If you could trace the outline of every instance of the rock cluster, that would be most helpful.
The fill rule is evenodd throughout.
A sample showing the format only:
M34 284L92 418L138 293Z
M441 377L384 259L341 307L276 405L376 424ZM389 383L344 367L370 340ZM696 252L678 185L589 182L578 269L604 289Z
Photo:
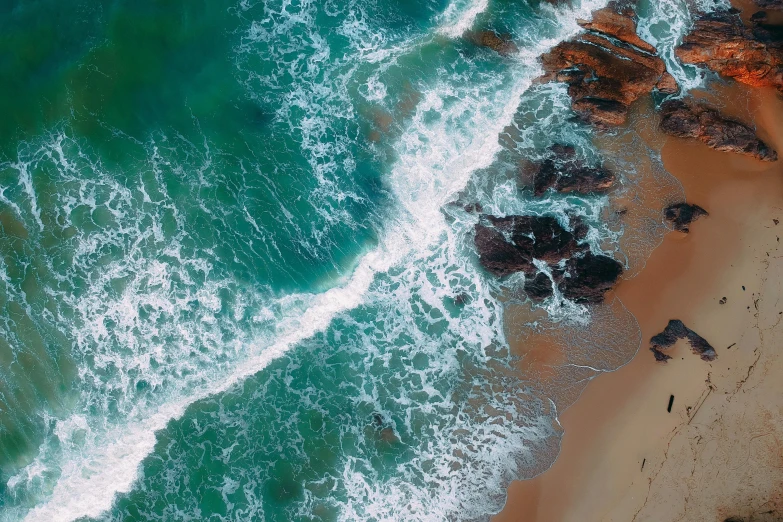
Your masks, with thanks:
M684 138L696 138L715 150L733 152L748 155L764 161L776 161L777 153L761 140L757 136L754 130L743 123L723 116L716 110L692 101L674 100L668 100L662 104L660 110L661 116L660 129L667 134Z
M596 167L589 167L577 157L574 147L566 145L556 144L550 148L550 154L541 164L537 165L533 178L533 188L535 196L540 196L550 189L563 193L575 192L583 194L600 193L608 190L615 184L616 176L610 171L602 166Z
M783 27L764 24L765 17L757 17L753 27L745 26L736 10L726 10L702 15L694 21L693 29L683 38L683 42L675 51L677 57L685 63L703 65L719 74L752 86L774 86L783 92ZM766 0L765 4L777 4L781 2Z
M577 222L572 231L566 230L553 217L539 216L517 216L497 217L484 215L475 228L475 244L481 265L489 272L499 277L518 272L526 274L525 291L531 299L540 300L552 295L554 282L563 296L578 303L597 303L602 301L605 293L618 281L623 271L622 265L610 257L591 253L588 246L580 242L584 237L587 227ZM536 266L536 261L548 265L551 278Z
M572 100L572 107L581 118L590 123L602 125L617 125L625 122L631 104L642 96L656 88L665 92L676 92L677 87L661 58L656 55L654 47L639 38L636 32L635 13L630 3L614 1L606 8L594 12L592 21L579 21L586 32L571 40L561 42L541 58L545 73L541 81L560 81L569 84L568 92Z
M713 347L703 338L690 329L686 327L682 321L675 319L669 321L669 322L664 330L650 339L651 346L650 349L653 353L657 361L665 362L672 358L661 351L673 345L680 339L687 339L694 353L700 356L703 361L713 361L717 356Z
M672 226L676 230L681 232L688 233L690 224L702 216L709 216L708 212L698 205L693 205L683 202L670 205L664 209L664 217Z

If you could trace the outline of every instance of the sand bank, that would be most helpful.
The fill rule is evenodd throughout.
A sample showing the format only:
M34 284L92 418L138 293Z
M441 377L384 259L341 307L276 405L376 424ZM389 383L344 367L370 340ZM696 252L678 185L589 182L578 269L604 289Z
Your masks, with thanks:
M722 521L734 515L752 521L783 520L783 324L783 254L779 238L783 237L783 162L765 163L736 155L714 151L699 142L657 136L664 144L662 154L666 169L682 182L688 201L708 209L710 216L693 224L690 234L669 233L637 277L620 283L616 293L640 323L643 341L639 353L627 366L593 380L577 402L559 417L565 432L559 457L551 469L533 480L512 483L506 507L493 522L518 521ZM722 91L724 112L756 123L762 138L783 153L783 101L772 91L733 86ZM719 357L712 364L700 360L682 340L669 352L674 358L667 364L655 363L646 340L662 330L672 317L680 319L714 345ZM666 410L671 395L675 396L671 414ZM648 112L636 119L637 124L652 116ZM535 364L546 364L547 357L538 356Z

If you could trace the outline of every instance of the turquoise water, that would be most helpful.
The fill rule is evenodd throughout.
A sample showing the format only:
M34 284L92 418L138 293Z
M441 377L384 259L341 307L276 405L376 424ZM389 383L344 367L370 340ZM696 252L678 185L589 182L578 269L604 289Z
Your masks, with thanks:
M470 236L476 218L461 207L479 200L487 212L583 215L594 227L590 237L594 248L616 243L624 231L601 223L607 199L564 197L532 202L517 189L515 174L520 157L533 158L556 140L575 144L588 156L595 153L588 130L572 121L562 86L530 87L539 53L571 33L598 3L556 11L545 3L498 0L199 1L195 0L27 1L0 4L0 108L0 419L0 521L157 520L479 520L501 507L507 482L545 470L558 450L560 431L551 399L515 368L506 339L501 289L476 267ZM511 33L522 53L510 59L476 47L461 36L472 27ZM575 307L551 313L581 318L586 309ZM593 368L597 372L618 366L627 354Z

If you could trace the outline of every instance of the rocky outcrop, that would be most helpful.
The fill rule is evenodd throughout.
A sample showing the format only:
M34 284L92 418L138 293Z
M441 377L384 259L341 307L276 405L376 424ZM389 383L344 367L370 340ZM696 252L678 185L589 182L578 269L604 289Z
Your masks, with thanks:
M525 291L532 300L542 300L554 294L553 281L564 297L579 303L597 303L602 301L606 292L616 284L623 272L622 265L608 256L592 254L586 244L580 244L579 240L584 237L586 226L576 220L572 231L565 230L554 218L537 216L510 216L502 218L490 216L483 216L475 228L475 244L481 265L489 272L499 277L522 271L526 276ZM534 260L545 263L552 273L552 279L538 269Z
M664 217L672 226L676 230L681 232L688 233L690 224L702 216L709 216L708 212L698 205L693 205L682 202L670 205L664 209Z
M623 272L622 265L610 257L602 255L595 255L587 251L583 256L573 257L566 262L565 272L562 277L557 278L558 286L564 297L578 303L599 303L603 301L605 293L613 287L618 281Z
M665 361L672 358L661 351L673 345L680 339L687 339L694 353L700 356L702 360L708 361L713 361L717 356L713 347L703 338L685 326L683 322L677 319L669 320L669 322L664 330L650 339L651 349L657 361Z
M702 15L696 20L690 33L683 38L683 42L676 50L676 56L685 63L703 65L719 74L752 86L774 86L783 92L783 27L757 23L750 27L745 27L737 11L729 10Z
M500 218L492 216L485 216L475 228L475 242L481 265L492 274L501 277L520 271L532 276L538 271L533 262L534 258L550 264L557 264L560 260L569 258L585 247L578 245L573 234L565 229L553 217L529 216L511 216Z
M697 138L708 146L717 150L749 155L764 161L776 161L777 153L757 137L754 130L743 123L723 116L716 110L692 101L670 100L663 103L660 110L661 114L660 130L670 135L683 138Z
M635 13L631 7L613 1L608 7L594 12L592 22L579 21L588 31L573 39L559 44L541 58L545 74L542 81L560 81L569 84L568 92L571 98L574 111L584 120L598 125L619 125L626 120L630 105L642 96L648 94L655 88L667 92L676 91L676 82L666 71L664 62L656 55L653 47L639 38L636 32Z
M481 31L468 31L465 36L469 41L475 45L488 48L493 50L502 56L509 56L517 53L519 49L512 39L510 34L498 34L492 31L486 30Z
M550 189L563 193L575 192L585 194L606 192L615 184L616 178L612 172L602 166L596 167L589 167L577 157L574 147L566 145L557 144L550 148L550 155L537 167L533 176L533 188L535 196L540 196Z

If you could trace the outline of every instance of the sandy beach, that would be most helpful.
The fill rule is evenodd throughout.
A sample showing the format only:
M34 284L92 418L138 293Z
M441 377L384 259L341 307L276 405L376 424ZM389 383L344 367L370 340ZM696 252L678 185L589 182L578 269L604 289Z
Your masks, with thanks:
M783 360L779 349L783 346L783 289L780 282L783 271L780 238L783 234L783 163L769 163L710 149L698 141L667 137L661 150L665 168L683 184L688 202L703 206L711 215L694 223L689 234L669 232L639 275L619 284L616 294L639 322L643 336L639 352L627 366L593 380L576 403L558 417L565 432L559 457L550 470L531 480L512 483L504 510L493 518L493 522L616 521L722 521L736 516L745 521L783 520ZM722 88L716 102L722 102L724 113L755 123L760 137L783 152L783 101L773 89L754 89L733 85ZM674 358L665 364L656 362L648 349L650 337L660 332L670 319L679 319L710 342L719 354L714 362L704 362L681 340L669 353ZM653 116L648 108L637 116L636 123ZM666 412L670 396L674 396L671 412Z

